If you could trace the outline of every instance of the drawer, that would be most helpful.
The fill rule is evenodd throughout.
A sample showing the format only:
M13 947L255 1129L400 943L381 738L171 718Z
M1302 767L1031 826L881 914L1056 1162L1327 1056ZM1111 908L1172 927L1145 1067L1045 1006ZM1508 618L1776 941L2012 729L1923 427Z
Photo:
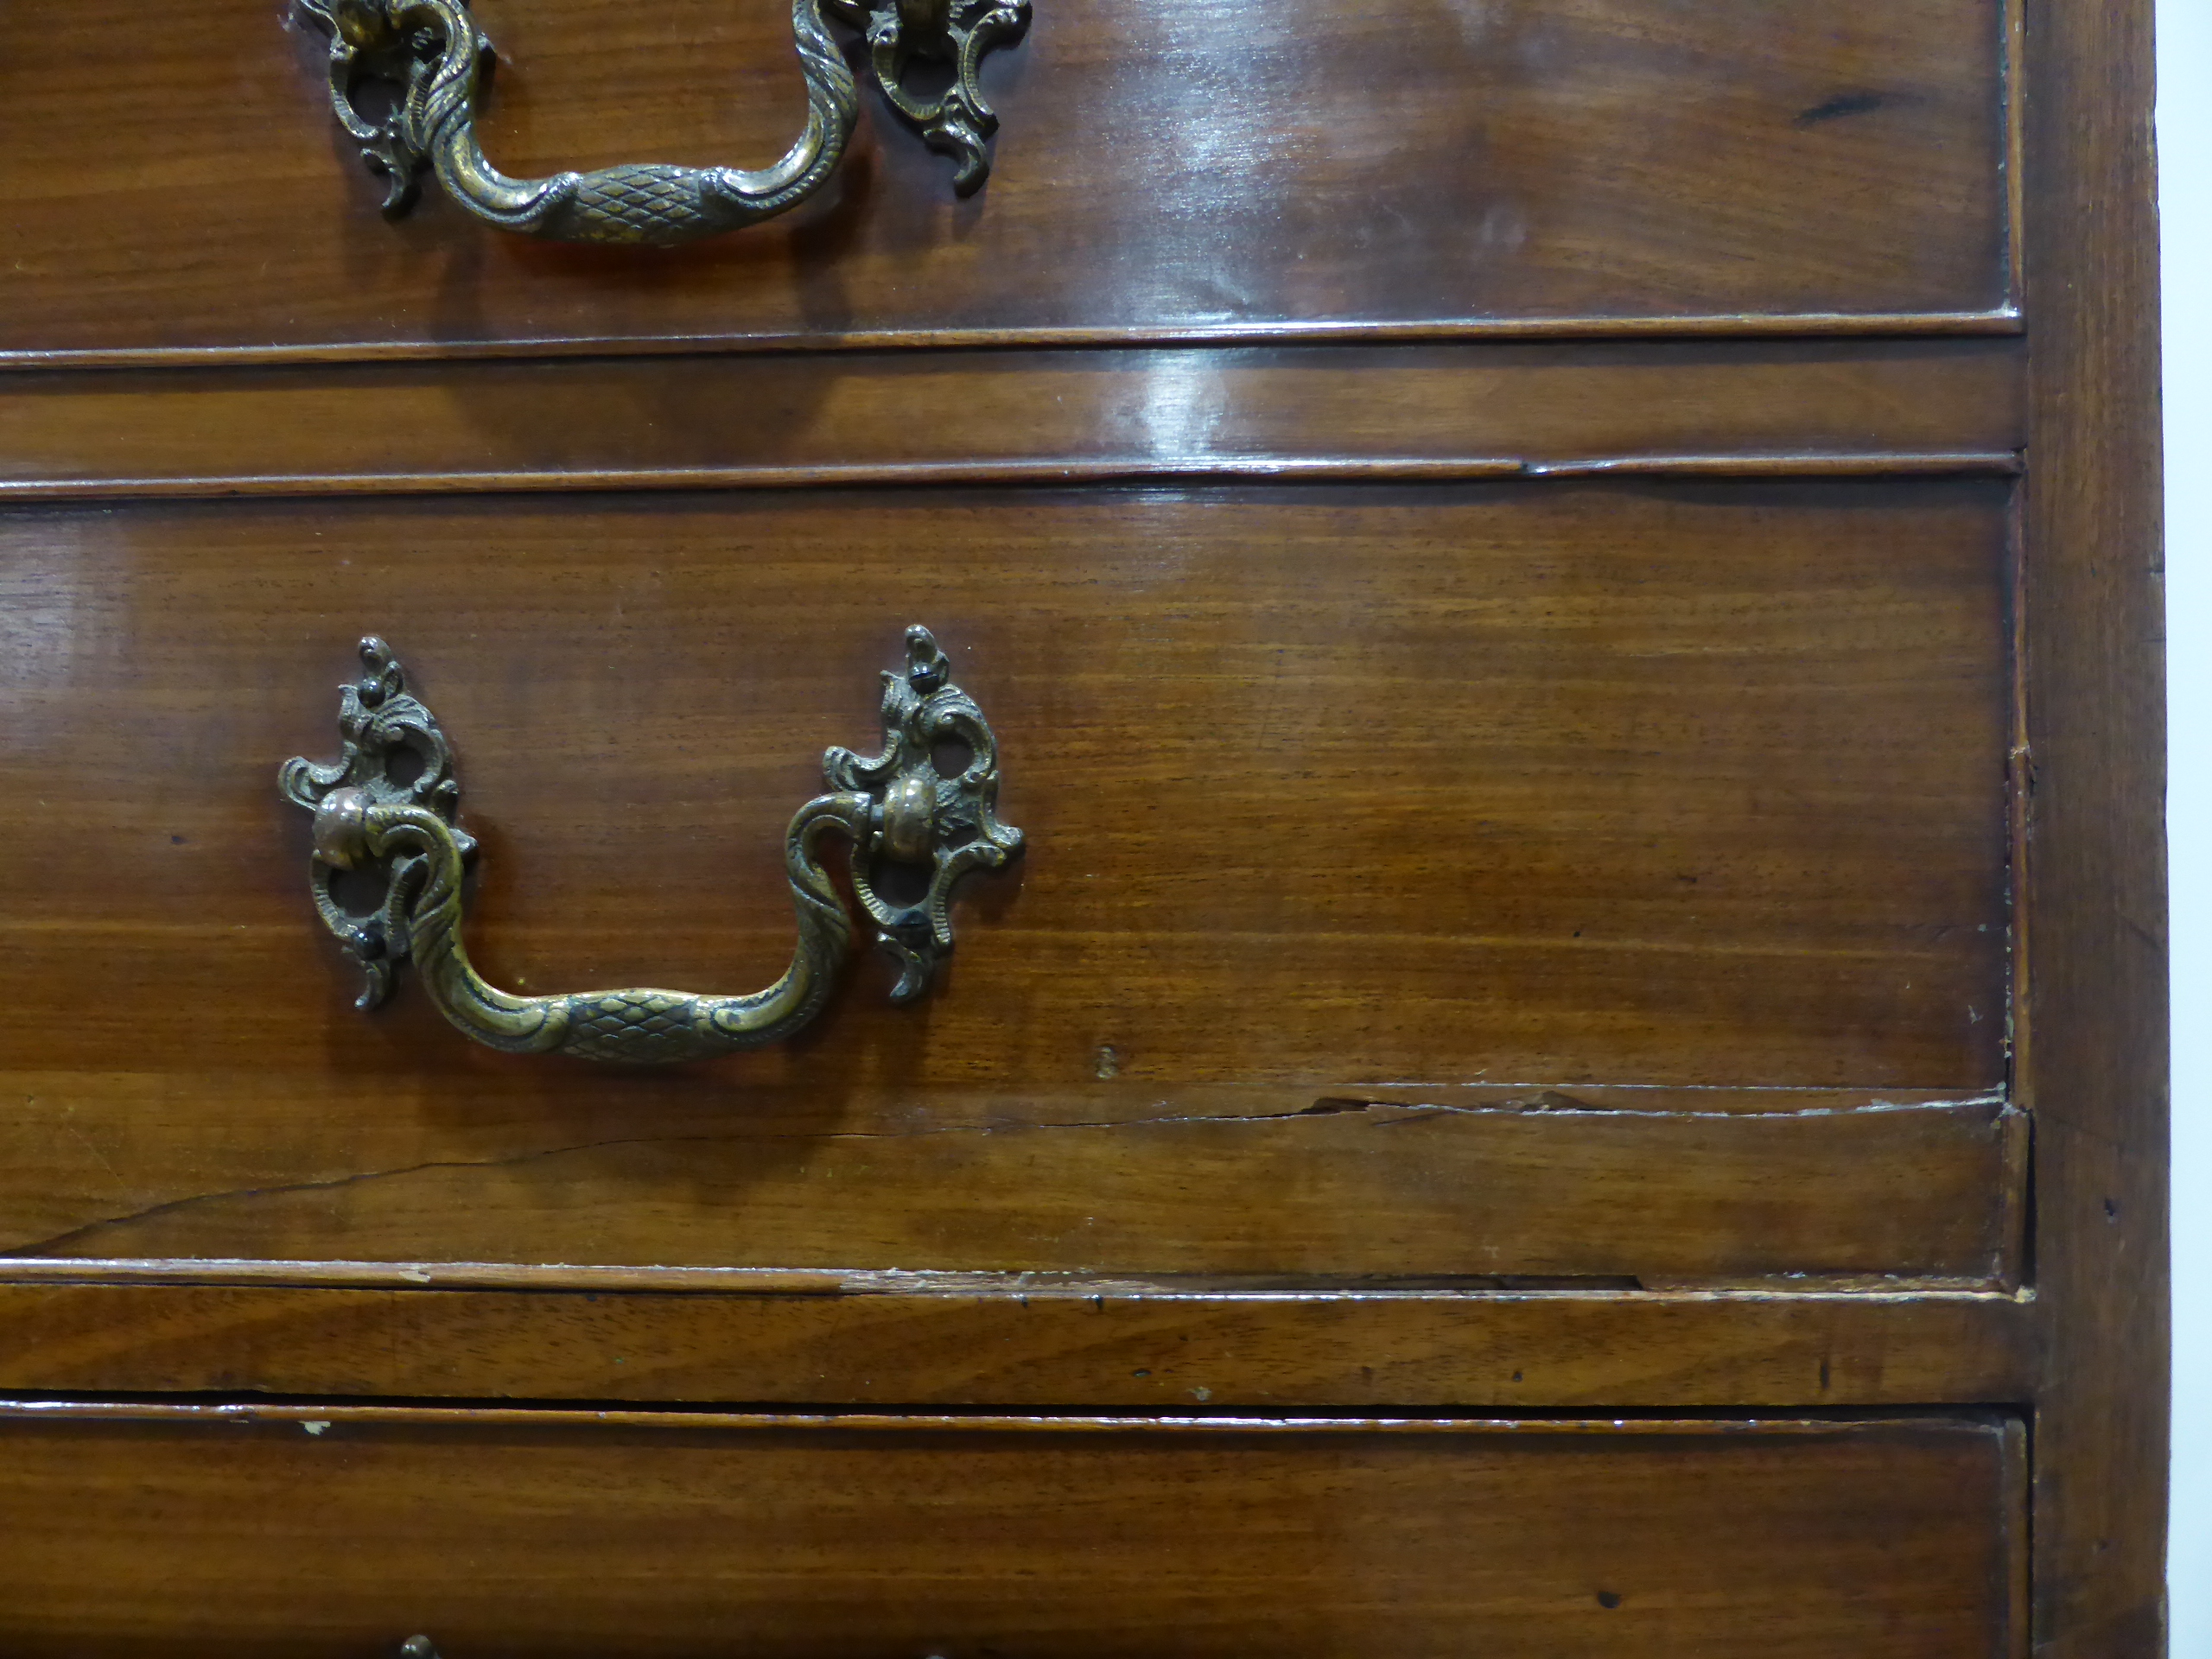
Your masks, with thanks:
M18 1406L0 1413L0 1643L13 1655L379 1656L420 1633L448 1659L571 1654L826 1656L1490 1654L1700 1659L2000 1659L2020 1652L2022 1433L2008 1421L1584 1422L819 1419L374 1408Z
M2017 1274L2026 1125L2005 1099L2008 488L1996 480L1774 485L1617 484L642 496L20 510L0 523L10 595L0 822L22 860L0 907L0 989L12 1008L0 1238L12 1255L1095 1274L1426 1284L1531 1275L1660 1286L1813 1278L2008 1285ZM365 630L389 636L456 746L465 823L483 843L468 931L491 981L531 991L654 983L740 992L772 981L792 950L782 832L832 742L873 743L877 673L925 619L995 724L1021 860L960 889L960 950L926 1002L897 1008L868 962L793 1045L690 1066L638 1069L492 1052L449 1029L411 978L373 1015L307 896L308 819L273 787L283 756L336 753L333 685Z
M541 244L490 230L431 188L397 224L333 119L322 37L263 8L225 9L192 29L153 34L124 0L47 1L0 19L0 209L11 252L0 280L0 349L22 360L251 348L267 355L563 348L588 342L982 341L1697 327L1730 331L2010 326L2006 7L1999 0L1870 0L1840 10L1815 0L1506 0L1408 11L1313 0L1160 5L1151 0L1039 1L1027 37L985 58L982 86L1003 118L990 181L965 201L953 196L950 165L868 93L854 151L817 201L725 238L667 252ZM474 13L502 53L480 124L492 158L518 175L644 161L763 167L791 142L805 108L786 7L674 0L645 10L595 0L482 0Z

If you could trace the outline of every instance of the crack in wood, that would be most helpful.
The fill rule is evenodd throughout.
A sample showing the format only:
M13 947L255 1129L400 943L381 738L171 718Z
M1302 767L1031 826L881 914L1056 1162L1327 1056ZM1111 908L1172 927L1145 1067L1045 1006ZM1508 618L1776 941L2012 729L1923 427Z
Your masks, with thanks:
M252 1185L178 1197L93 1220L0 1249L0 1261L63 1250L99 1235L201 1208L337 1191L436 1172L513 1168L556 1159L620 1148L803 1141L907 1140L927 1136L969 1135L985 1136L1039 1131L1130 1131L1211 1125L1246 1126L1345 1116L1376 1115L1376 1127L1459 1117L1487 1118L1587 1116L1609 1118L1758 1121L1910 1112L1946 1112L1999 1107L2000 1120L2020 1115L1999 1095L1906 1103L1876 1101L1847 1107L1808 1107L1777 1114L1641 1109L1588 1102L1552 1089L1527 1096L1478 1105L1366 1099L1325 1095L1306 1107L1272 1112L1174 1114L1144 1118L1016 1121L916 1127L893 1130L836 1130L613 1137L478 1160L436 1160L311 1180Z

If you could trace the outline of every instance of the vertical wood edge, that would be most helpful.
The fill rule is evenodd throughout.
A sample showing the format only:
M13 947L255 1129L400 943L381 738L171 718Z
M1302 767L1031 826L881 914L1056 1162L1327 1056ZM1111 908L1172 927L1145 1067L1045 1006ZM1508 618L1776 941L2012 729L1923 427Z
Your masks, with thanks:
M2030 807L2024 907L2033 918L2021 999L2031 1036L2018 1086L2037 1116L2035 1230L2041 1378L2032 1438L2032 1649L2044 1659L2119 1659L2162 1654L2167 1478L2167 1030L2162 795L2164 741L2155 185L2150 0L2027 0L2026 200L2031 401L2024 587Z

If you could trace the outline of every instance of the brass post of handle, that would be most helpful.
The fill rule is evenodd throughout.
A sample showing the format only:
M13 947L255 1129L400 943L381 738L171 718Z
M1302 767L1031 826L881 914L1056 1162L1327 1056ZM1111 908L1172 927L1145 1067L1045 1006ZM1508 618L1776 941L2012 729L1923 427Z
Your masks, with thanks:
M1029 22L1030 0L792 0L792 28L809 105L804 130L777 163L755 170L643 162L520 180L505 175L486 158L476 135L477 104L497 55L463 0L295 0L296 11L329 35L328 81L334 113L371 169L386 177L385 213L397 217L412 207L422 172L432 169L448 194L471 213L501 229L560 241L667 246L731 231L786 211L820 190L841 160L858 115L857 85L826 24L825 12L867 32L869 72L888 104L931 144L957 158L956 191L964 196L980 187L990 169L986 143L999 124L979 87L980 60L993 47L1020 37ZM910 64L922 58L950 66L950 85L932 98L912 94L904 86ZM390 115L365 116L356 96L365 80L382 80L395 90Z
M921 995L954 944L949 903L955 885L968 870L1001 867L1022 848L1022 834L997 817L998 752L995 735L975 702L951 682L946 658L927 628L907 629L906 670L884 673L882 752L872 757L831 747L823 760L828 791L800 806L785 832L785 866L799 936L790 968L766 990L729 996L647 988L521 996L489 985L472 965L461 938L464 876L476 842L456 825L459 791L449 747L429 709L408 691L404 670L381 639L362 640L363 678L341 692L341 757L327 766L295 756L279 772L282 794L315 814L309 890L320 917L363 969L367 982L358 1006L371 1008L389 995L396 966L411 960L438 1009L466 1035L496 1049L639 1064L683 1061L766 1045L795 1033L821 1010L849 948L854 925L819 851L833 831L848 842L851 889L900 971L891 998L902 1004ZM335 887L341 873L366 868L382 875L382 899L372 912L348 910ZM879 860L927 872L920 898L903 904L885 898L876 876ZM940 766L940 749L954 755L951 771Z

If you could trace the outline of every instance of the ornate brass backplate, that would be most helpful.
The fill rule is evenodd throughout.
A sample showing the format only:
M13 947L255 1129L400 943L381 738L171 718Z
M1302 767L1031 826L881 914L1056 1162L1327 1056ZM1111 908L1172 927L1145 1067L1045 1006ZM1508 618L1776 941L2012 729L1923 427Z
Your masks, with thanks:
M793 1033L819 1013L852 942L852 921L816 849L827 831L847 837L852 890L900 971L891 1000L903 1004L923 995L954 942L949 906L954 886L968 870L1001 867L1022 847L1021 833L997 818L998 754L995 736L976 703L950 680L948 662L928 629L908 628L905 671L883 674L883 749L873 757L832 747L823 757L828 792L801 805L785 833L785 864L799 935L791 965L772 986L753 995L724 995L643 988L523 997L497 989L475 973L461 939L464 877L477 845L455 823L460 793L448 744L428 707L408 691L402 667L381 639L362 640L363 677L341 693L340 760L326 766L297 756L283 764L278 784L284 797L315 814L309 888L319 915L362 967L367 982L358 1005L371 1008L390 994L396 966L411 959L434 1002L467 1035L497 1049L645 1064L690 1059L771 1043ZM877 875L885 861L926 874L921 897L907 904L886 898ZM368 908L347 906L337 887L344 873L359 869L381 878L381 899ZM966 750L949 774L939 764L940 751Z
M1019 39L1030 22L1030 0L827 0L833 15L867 33L872 73L887 102L920 131L926 143L958 161L954 189L964 197L981 187L990 169L986 142L998 127L998 118L982 96L979 81L981 59L993 46ZM925 100L904 87L910 64L918 58L943 63L951 70L950 82L940 96Z
M397 216L412 207L422 172L434 169L446 191L470 213L502 229L563 241L667 245L729 231L785 211L819 190L841 160L858 114L856 83L826 24L824 11L867 33L869 72L892 107L959 163L954 188L964 196L981 186L990 168L985 143L998 124L979 89L980 60L992 47L1020 37L1029 22L1030 0L793 0L793 35L809 99L805 127L779 162L759 171L643 162L533 179L509 178L487 161L476 136L476 106L497 55L463 0L295 0L296 11L329 35L329 86L337 120L359 144L363 162L386 179L385 212ZM942 95L924 99L903 86L915 60L944 63L952 77ZM393 91L391 113L380 118L363 113L358 94L365 81L382 81Z

